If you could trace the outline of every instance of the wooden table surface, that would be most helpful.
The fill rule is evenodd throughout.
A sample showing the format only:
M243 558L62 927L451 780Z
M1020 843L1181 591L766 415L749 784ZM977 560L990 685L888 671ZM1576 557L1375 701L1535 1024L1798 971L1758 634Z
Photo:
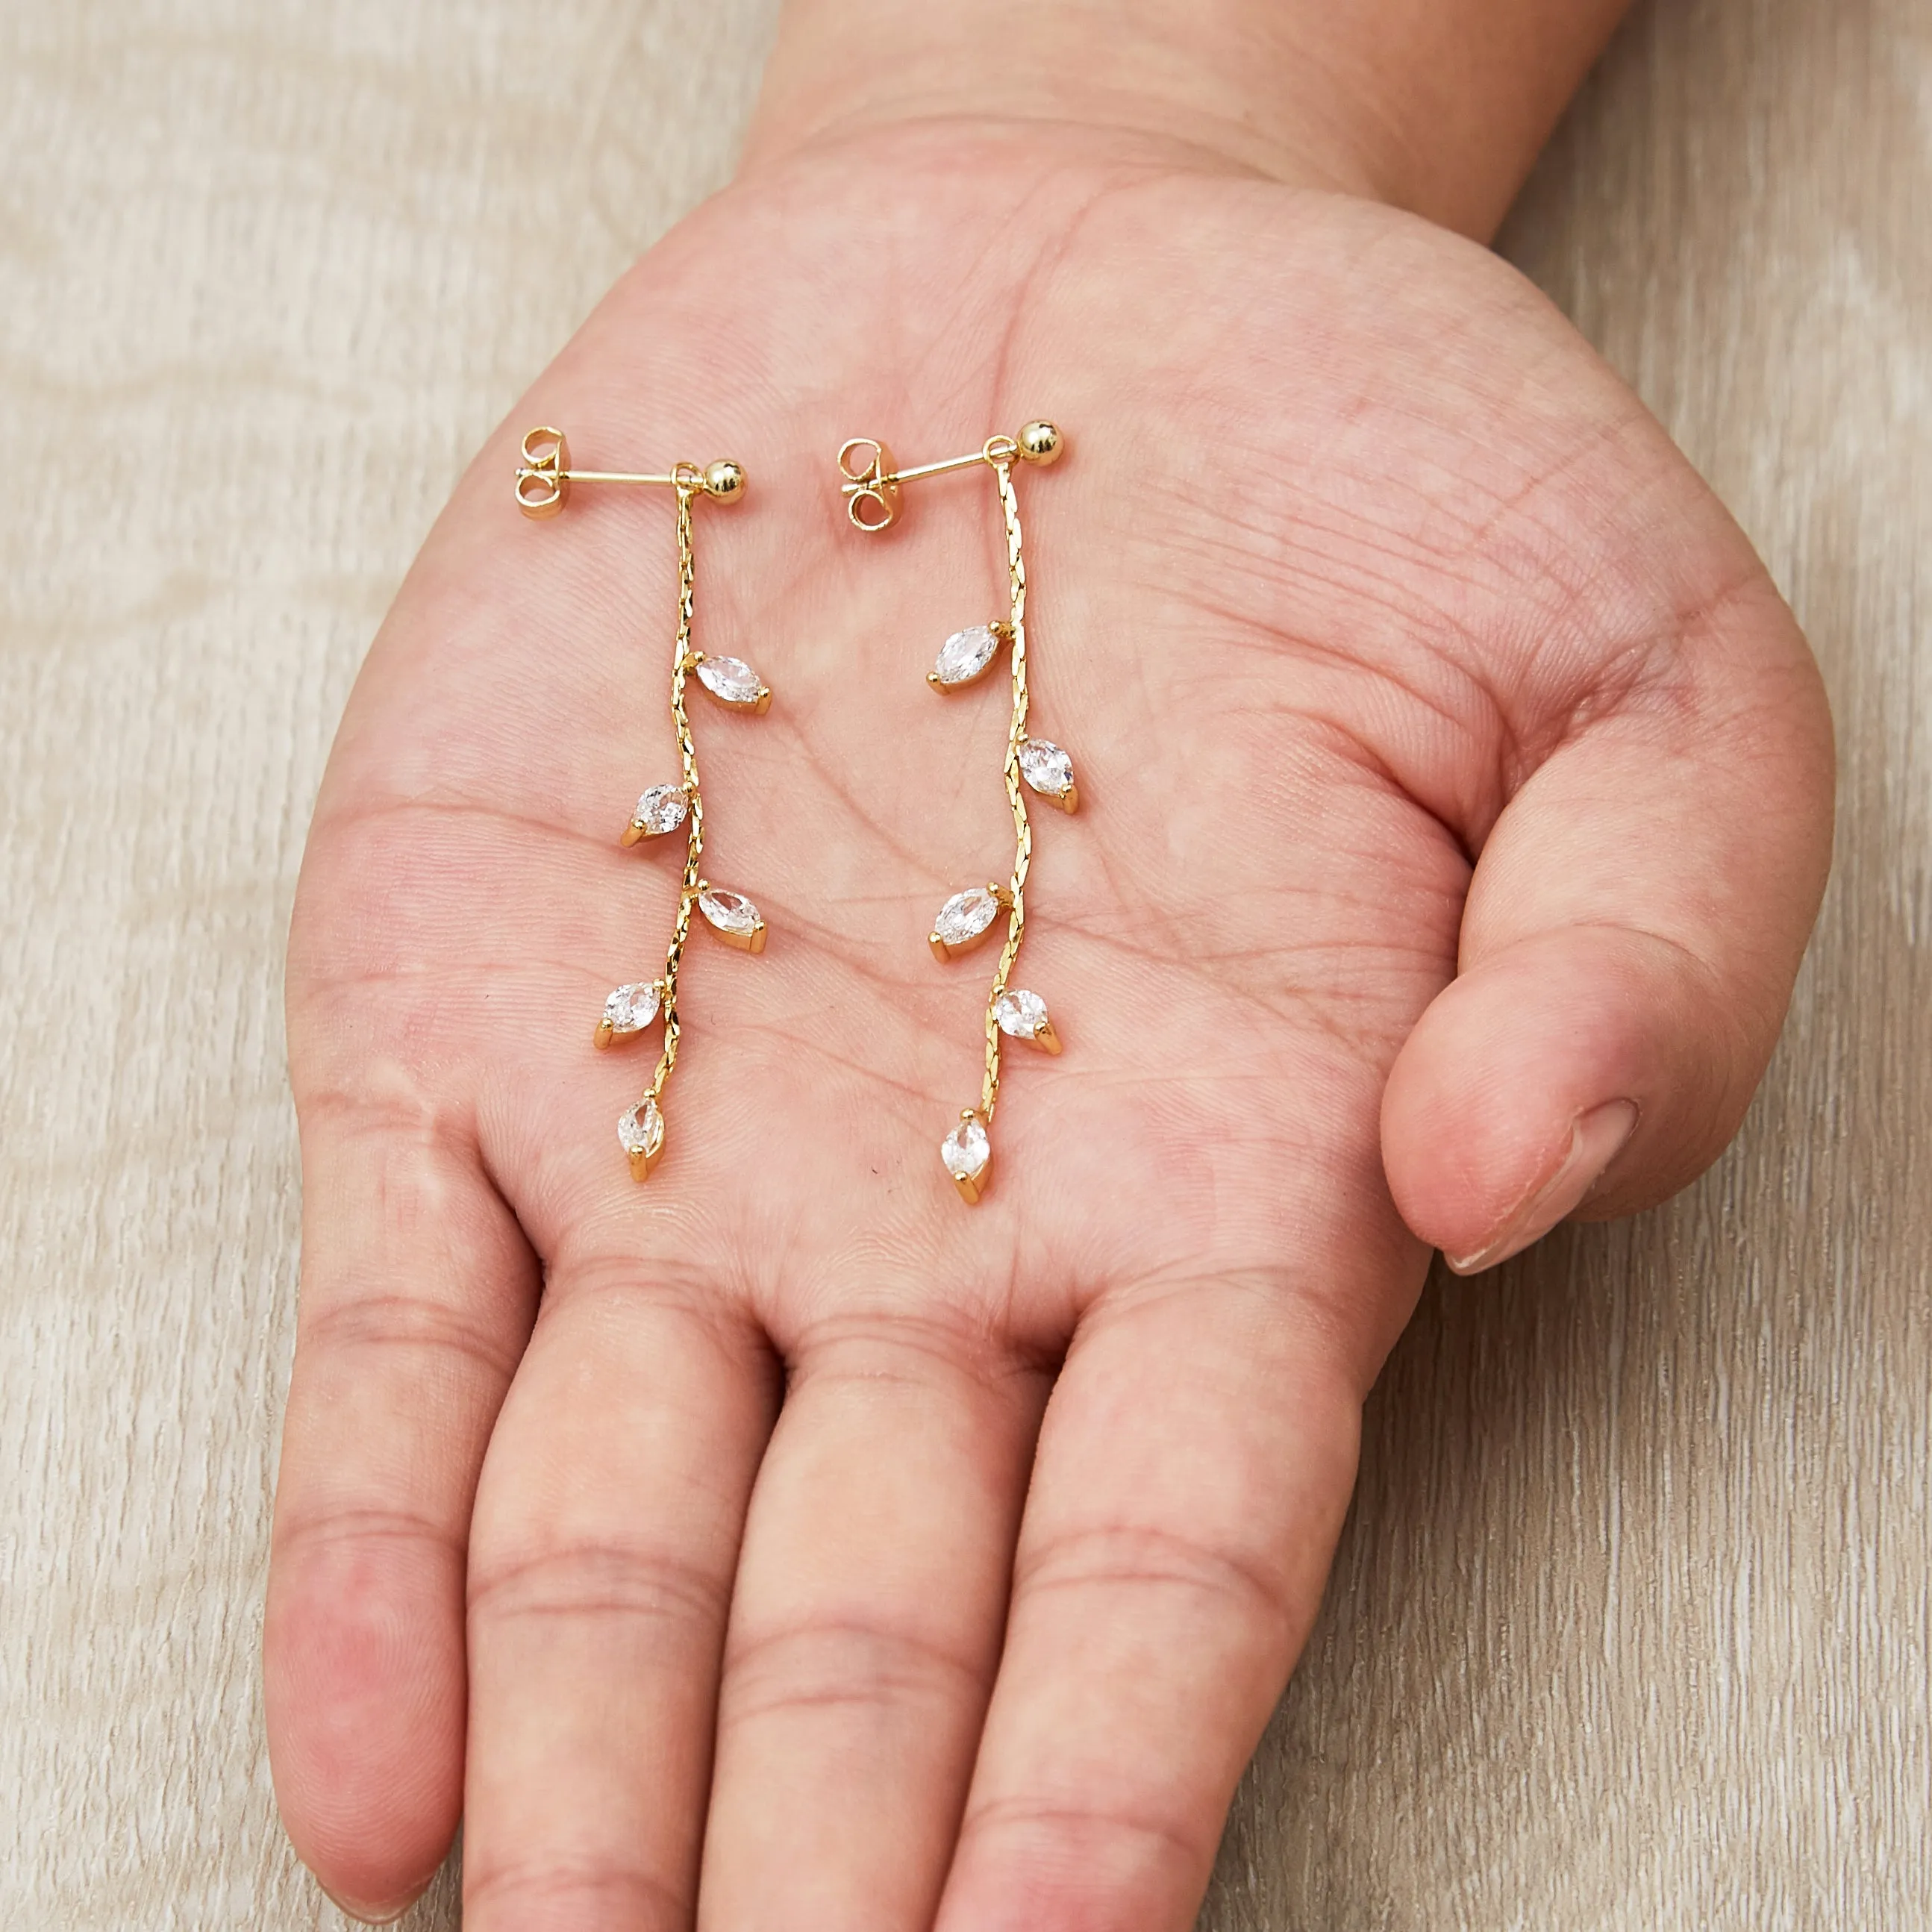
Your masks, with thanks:
M0 1924L24 1932L273 1932L340 1922L293 1861L274 1820L256 1665L275 1444L292 1330L298 1180L279 1013L279 957L307 814L358 656L464 458L622 266L727 172L771 23L767 0L533 8L526 0L5 0L0 14ZM1932 0L1677 0L1638 9L1547 154L1502 244L1639 387L1763 550L1823 660L1842 737L1837 873L1781 1050L1738 1145L1699 1186L1638 1222L1557 1238L1495 1276L1435 1281L1371 1404L1360 1489L1321 1624L1237 1807L1206 1917L1217 1928L1861 1928L1932 1925L1928 1485L1932 1426ZM454 1925L448 1873L410 1925Z

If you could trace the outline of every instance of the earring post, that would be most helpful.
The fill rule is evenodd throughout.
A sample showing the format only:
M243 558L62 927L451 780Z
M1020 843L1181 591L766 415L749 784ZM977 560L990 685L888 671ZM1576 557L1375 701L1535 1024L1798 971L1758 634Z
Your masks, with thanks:
M520 470L519 475L542 475L557 476L564 480L590 483L626 484L671 487L680 480L674 475L598 472L572 470L559 472Z
M580 470L572 466L568 441L561 430L547 426L530 430L523 438L523 460L515 472L515 496L524 514L536 519L559 514L571 486L576 484L640 485L673 488L682 498L700 494L722 503L740 500L748 483L742 466L731 459L721 458L701 467L693 462L678 462L667 472L639 472Z
M978 450L956 458L907 468L894 467L890 450L878 438L862 436L848 440L836 458L849 519L861 532L877 535L898 520L898 495L903 484L984 464L994 471L1003 488L1015 460L1034 464L1052 464L1060 453L1061 440L1057 427L1042 418L1026 424L1016 437L999 433L988 438ZM862 470L855 470L848 460L855 449L872 452Z
M881 482L900 483L958 470L977 464L992 462L983 448L968 455L897 471L890 476L879 479Z

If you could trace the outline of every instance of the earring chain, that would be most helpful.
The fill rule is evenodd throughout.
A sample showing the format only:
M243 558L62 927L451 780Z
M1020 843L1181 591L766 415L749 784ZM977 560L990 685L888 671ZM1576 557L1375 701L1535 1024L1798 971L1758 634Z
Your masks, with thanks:
M985 1064L980 1112L990 1127L1000 1090L1003 1034L996 1018L998 1002L1005 994L1024 939L1026 916L1024 891L1030 865L1033 836L1022 783L1018 754L1027 736L1030 705L1024 616L1027 588L1022 524L1011 466L1016 449L1010 439L1000 439L1010 452L987 458L993 469L1004 518L1010 580L1012 707L1004 770L1005 789L1015 827L1016 853L1011 880L1007 934L988 999L985 1022Z
M676 1063L681 1028L677 1006L678 975L689 933L693 908L700 890L704 808L695 747L686 708L686 692L691 661L694 598L694 562L692 500L701 484L691 481L682 464L676 471L676 536L679 557L679 614L670 683L670 703L683 782L688 802L686 852L676 911L667 951L662 995L663 1048L650 1089L651 1100L659 1101Z

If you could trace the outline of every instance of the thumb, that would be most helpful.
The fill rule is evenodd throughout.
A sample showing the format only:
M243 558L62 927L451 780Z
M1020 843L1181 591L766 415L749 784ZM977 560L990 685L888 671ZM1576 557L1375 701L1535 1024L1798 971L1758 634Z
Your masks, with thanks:
M1731 598L1670 650L1659 671L1576 728L1509 801L1483 845L1464 910L1458 976L1426 1010L1393 1066L1382 1110L1384 1160L1395 1202L1412 1228L1466 1274L1506 1259L1574 1213L1604 1219L1655 1203L1682 1186L1714 1160L1736 1131L1774 1047L1822 889L1831 840L1832 756L1829 716L1815 666L1790 615L1767 583Z

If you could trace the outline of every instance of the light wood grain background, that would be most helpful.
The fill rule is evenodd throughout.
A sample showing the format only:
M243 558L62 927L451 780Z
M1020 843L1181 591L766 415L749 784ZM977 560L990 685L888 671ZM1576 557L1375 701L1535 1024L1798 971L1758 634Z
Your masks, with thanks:
M292 1334L298 1184L279 1018L279 955L305 821L334 720L367 639L465 456L621 267L727 172L771 23L768 0L532 7L525 0L0 0L0 1925L26 1932L272 1932L341 1923L292 1861L274 1818L255 1676L274 1443ZM1738 1146L1700 1186L1640 1222L1558 1238L1496 1276L1436 1282L1371 1406L1361 1486L1321 1625L1238 1804L1206 1917L1216 1928L1912 1928L1932 1924L1928 1479L1932 1460L1932 4L1927 0L1680 0L1639 10L1562 130L1503 240L1648 398L1764 550L1824 661L1844 754L1838 872L1783 1048ZM456 1923L449 1874L409 1920L421 1932Z

